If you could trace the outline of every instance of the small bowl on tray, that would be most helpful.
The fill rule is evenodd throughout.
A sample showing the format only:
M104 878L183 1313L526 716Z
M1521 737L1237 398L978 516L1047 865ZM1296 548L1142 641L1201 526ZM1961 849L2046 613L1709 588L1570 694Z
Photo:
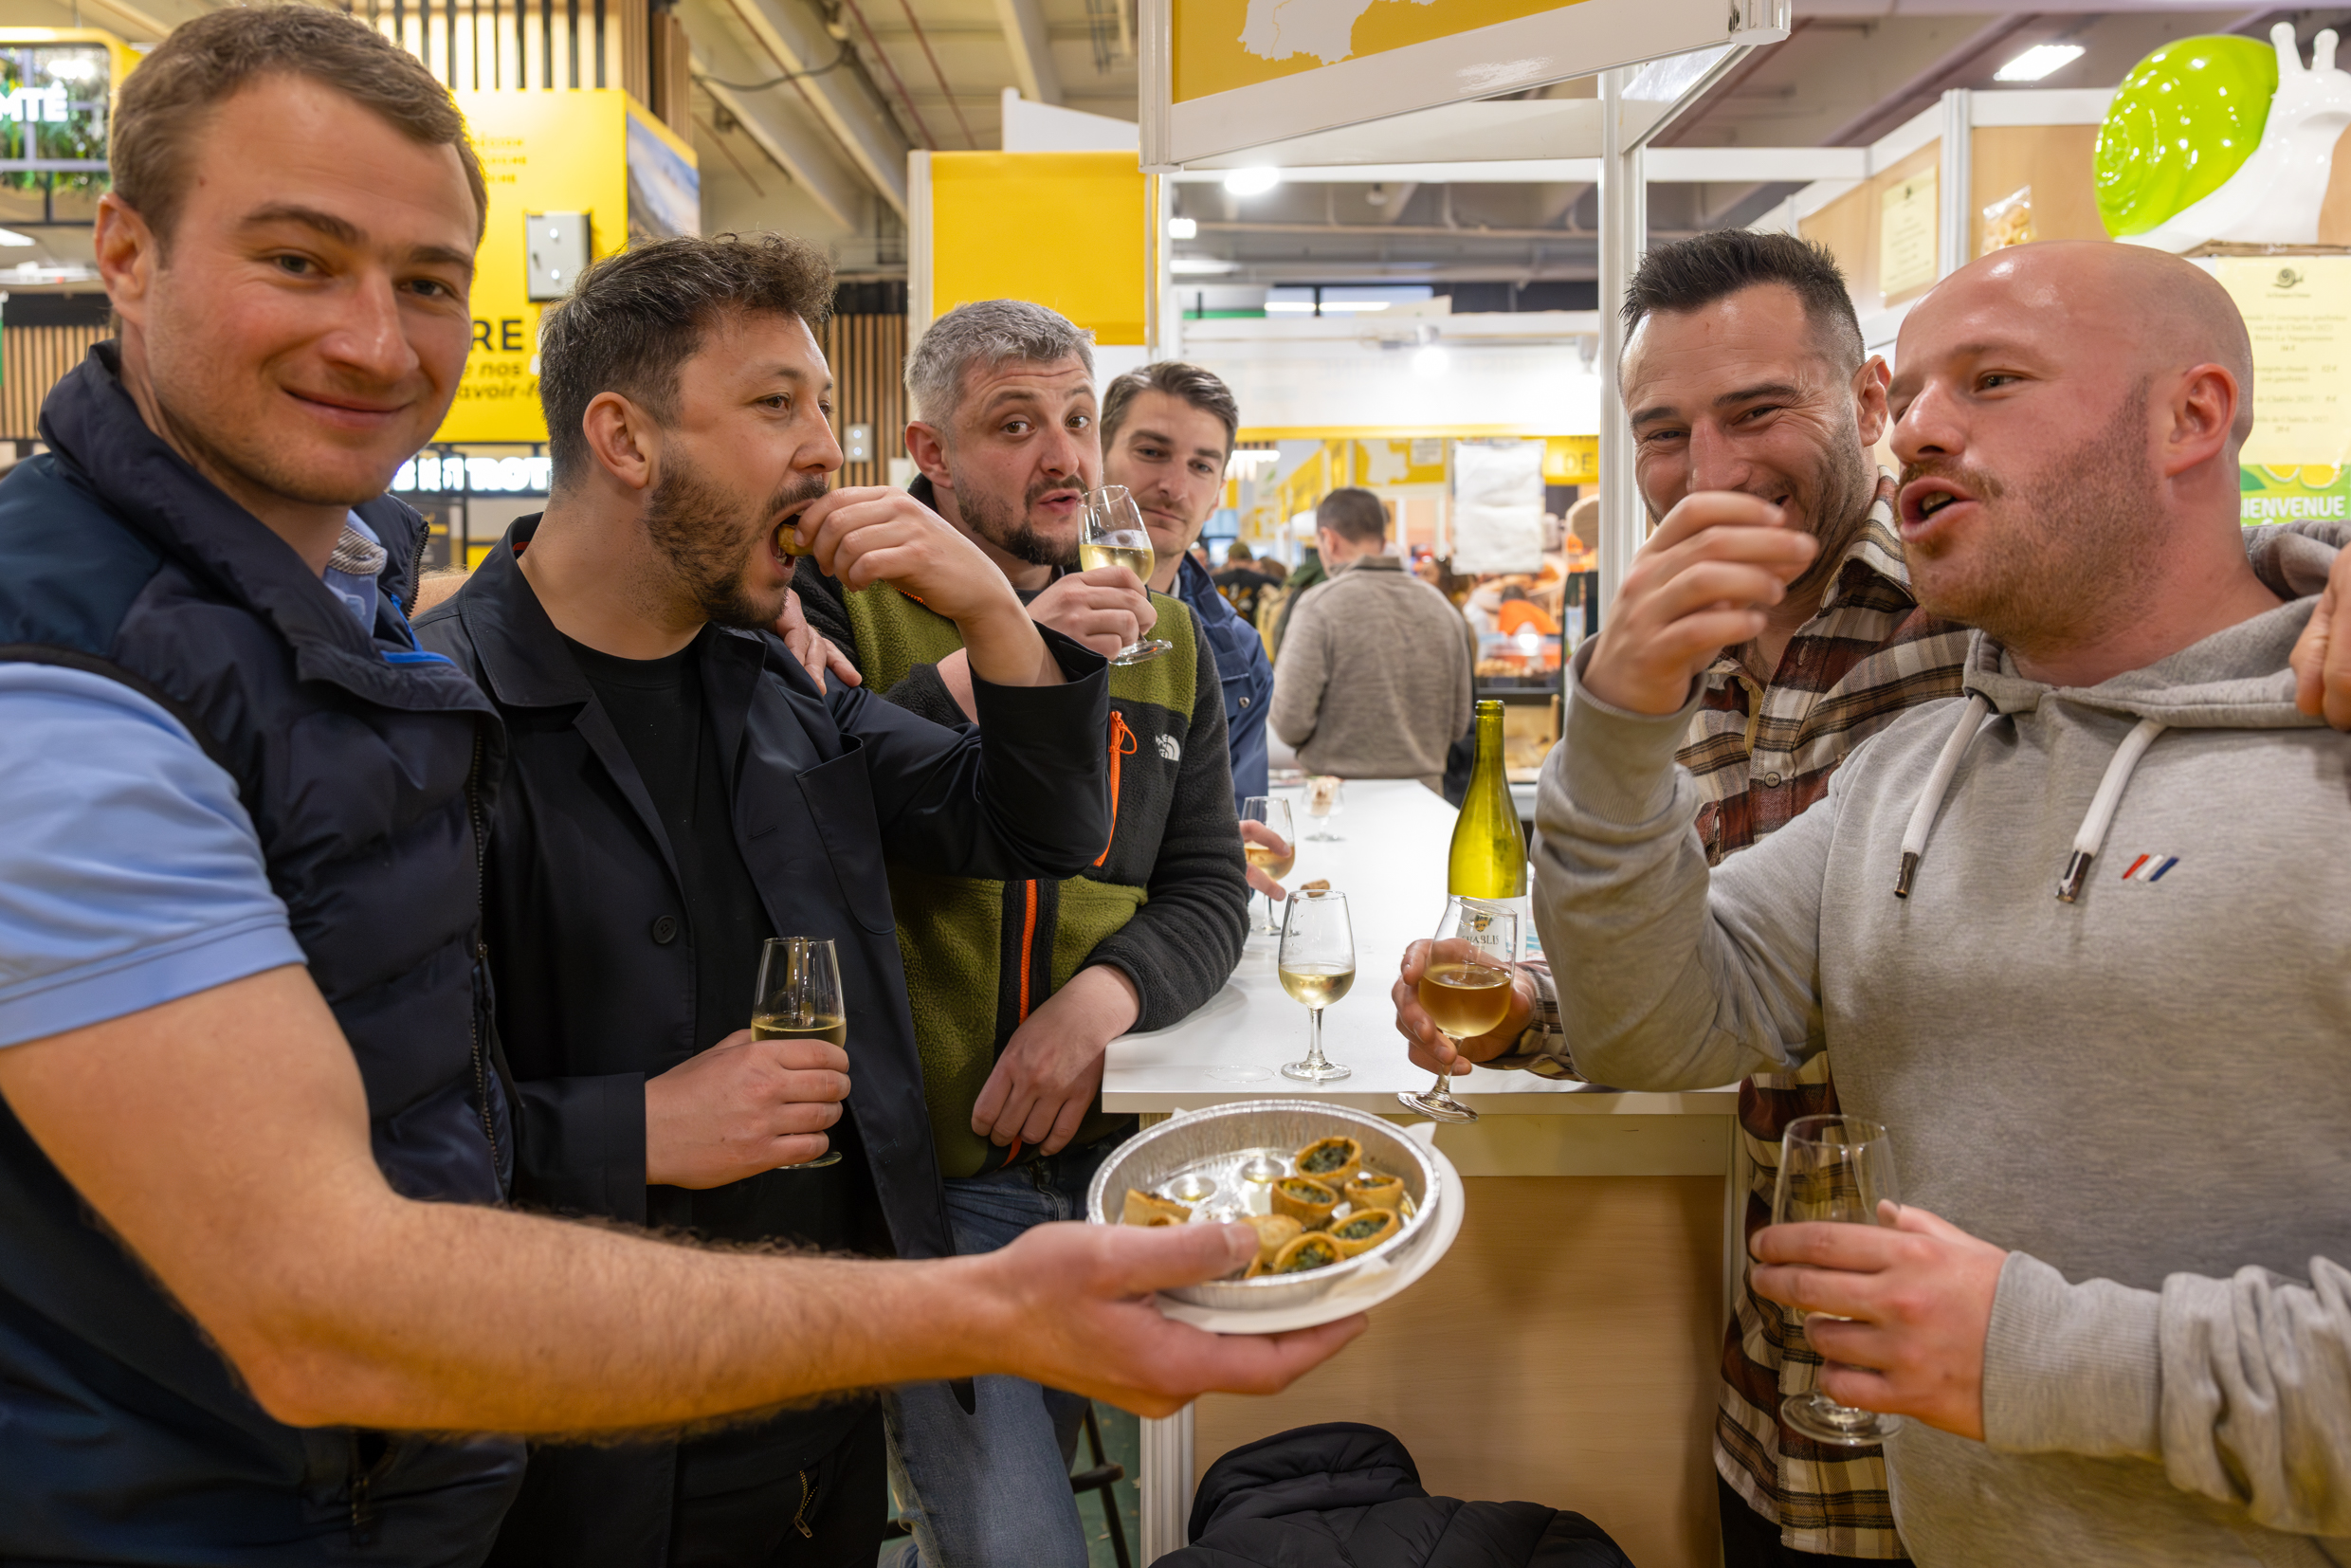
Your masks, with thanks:
M1128 1190L1185 1205L1195 1224L1273 1213L1273 1181L1300 1175L1293 1158L1305 1146L1333 1138L1354 1139L1360 1146L1362 1168L1400 1179L1404 1194L1395 1210L1403 1223L1385 1240L1352 1256L1302 1272L1230 1278L1160 1291L1160 1298L1218 1314L1277 1313L1291 1318L1327 1297L1345 1298L1354 1304L1324 1315L1333 1318L1366 1304L1374 1283L1407 1268L1416 1277L1432 1237L1440 1253L1455 1229L1447 1207L1459 1208L1460 1195L1445 1178L1449 1162L1405 1129L1374 1116L1331 1104L1283 1099L1233 1103L1176 1116L1142 1132L1109 1155L1088 1188L1088 1217L1095 1223L1119 1224ZM1345 1183L1332 1224L1341 1225L1363 1207L1345 1199Z

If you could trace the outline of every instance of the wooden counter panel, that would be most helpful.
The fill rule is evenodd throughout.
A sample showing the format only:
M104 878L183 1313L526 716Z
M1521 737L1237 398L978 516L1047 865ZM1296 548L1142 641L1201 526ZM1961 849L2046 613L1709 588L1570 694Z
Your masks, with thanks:
M1370 1423L1395 1432L1412 1452L1431 1493L1473 1499L1534 1501L1584 1513L1605 1527L1641 1568L1708 1568L1719 1559L1710 1442L1722 1320L1723 1178L1721 1176L1470 1176L1465 1227L1444 1263L1410 1291L1374 1311L1368 1332L1334 1360L1274 1398L1212 1395L1195 1406L1197 1470L1236 1446L1294 1427L1336 1419Z

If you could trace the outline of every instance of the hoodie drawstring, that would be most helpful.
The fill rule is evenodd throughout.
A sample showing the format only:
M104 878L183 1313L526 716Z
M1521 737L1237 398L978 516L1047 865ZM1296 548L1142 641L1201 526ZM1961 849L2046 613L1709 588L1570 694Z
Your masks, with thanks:
M2141 720L2119 748L2105 774L2073 845L2073 850L2054 896L2061 902L2073 903L2084 885L2091 861L2100 850L2121 799L2137 763L2166 726L2161 721L2149 719Z
M1941 749L1925 788L1913 811L1904 834L1895 897L1907 899L1915 870L1954 775L1981 728L1992 705L1981 694L1970 694L1959 723Z
M2100 849L2137 764L2166 726L2161 720L2147 719L2139 722L2112 757L2073 843L2072 853L2054 893L2059 902L2074 903L2085 884L2089 866ZM1906 898L1940 809L1959 765L1982 730L1992 705L1981 694L1971 694L1956 728L1945 741L1904 833L1895 897Z

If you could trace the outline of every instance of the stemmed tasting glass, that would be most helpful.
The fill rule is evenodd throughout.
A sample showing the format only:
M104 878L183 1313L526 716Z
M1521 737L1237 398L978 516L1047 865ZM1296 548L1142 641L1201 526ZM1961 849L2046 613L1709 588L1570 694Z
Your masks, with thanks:
M1785 1127L1773 1212L1773 1224L1833 1222L1891 1226L1899 1210L1899 1188L1888 1129L1880 1123L1856 1117L1823 1115L1798 1118ZM1842 1405L1816 1389L1786 1397L1781 1414L1791 1427L1817 1443L1856 1448L1882 1442L1901 1424L1898 1417ZM1804 1315L1789 1309L1801 1334Z
M1139 510L1126 486L1107 485L1091 492L1085 497L1080 544L1080 562L1085 570L1113 565L1128 567L1147 587L1156 564L1155 550ZM1144 662L1174 650L1172 642L1146 636L1116 652L1108 663L1124 666Z
M763 947L751 1026L755 1040L820 1038L846 1049L846 1011L834 943L831 939L793 937L768 939ZM781 1169L812 1169L835 1164L842 1156L830 1148L820 1157Z
M1485 1034L1502 1025L1511 1003L1518 932L1518 914L1505 907L1456 895L1449 898L1416 994L1421 1007L1458 1050L1462 1039ZM1399 1091L1396 1097L1404 1106L1442 1121L1465 1123L1479 1121L1478 1113L1449 1094L1449 1073L1440 1073L1432 1088L1418 1093Z
M1277 882L1290 873L1295 862L1297 842L1293 831L1290 806L1285 798L1252 795L1243 802L1239 815L1243 822L1260 822L1279 836L1288 848L1281 851L1244 839L1245 859L1249 866L1259 868ZM1283 927L1275 918L1274 900L1267 895L1266 921L1253 929L1263 935L1279 935Z
M1323 889L1300 889L1288 898L1278 957L1278 974L1286 993L1310 1009L1310 1047L1306 1057L1280 1067L1285 1077L1306 1082L1328 1082L1351 1076L1351 1067L1327 1061L1321 1048L1321 1015L1323 1009L1342 998L1352 987L1356 974L1356 960L1346 896Z
M1342 811L1344 780L1335 775L1310 775L1305 782L1305 802L1307 815L1315 821L1316 830L1307 836L1314 842L1342 842L1342 836L1330 831L1329 819Z

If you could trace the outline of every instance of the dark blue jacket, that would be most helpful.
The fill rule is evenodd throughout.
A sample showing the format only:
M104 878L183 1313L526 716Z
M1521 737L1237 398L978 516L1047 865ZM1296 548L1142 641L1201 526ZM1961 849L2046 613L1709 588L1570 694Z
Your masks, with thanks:
M1218 592L1212 577L1187 555L1180 563L1174 593L1194 607L1205 628L1221 679L1236 810L1245 799L1267 794L1268 782L1267 722L1274 679L1261 636Z
M298 941L362 1072L376 1159L395 1190L419 1198L496 1203L509 1147L479 962L479 847L502 742L491 705L447 661L416 650L398 608L422 539L422 520L387 497L358 509L391 552L373 638L291 549L151 433L121 386L113 344L101 344L46 399L41 430L50 448L0 482L0 657L82 667L118 680L171 710L236 782ZM521 1445L497 1438L454 1444L346 1430L293 1430L264 1413L223 1359L105 1231L6 1108L0 1105L0 1561L145 1564L473 1564L485 1550L520 1473Z

